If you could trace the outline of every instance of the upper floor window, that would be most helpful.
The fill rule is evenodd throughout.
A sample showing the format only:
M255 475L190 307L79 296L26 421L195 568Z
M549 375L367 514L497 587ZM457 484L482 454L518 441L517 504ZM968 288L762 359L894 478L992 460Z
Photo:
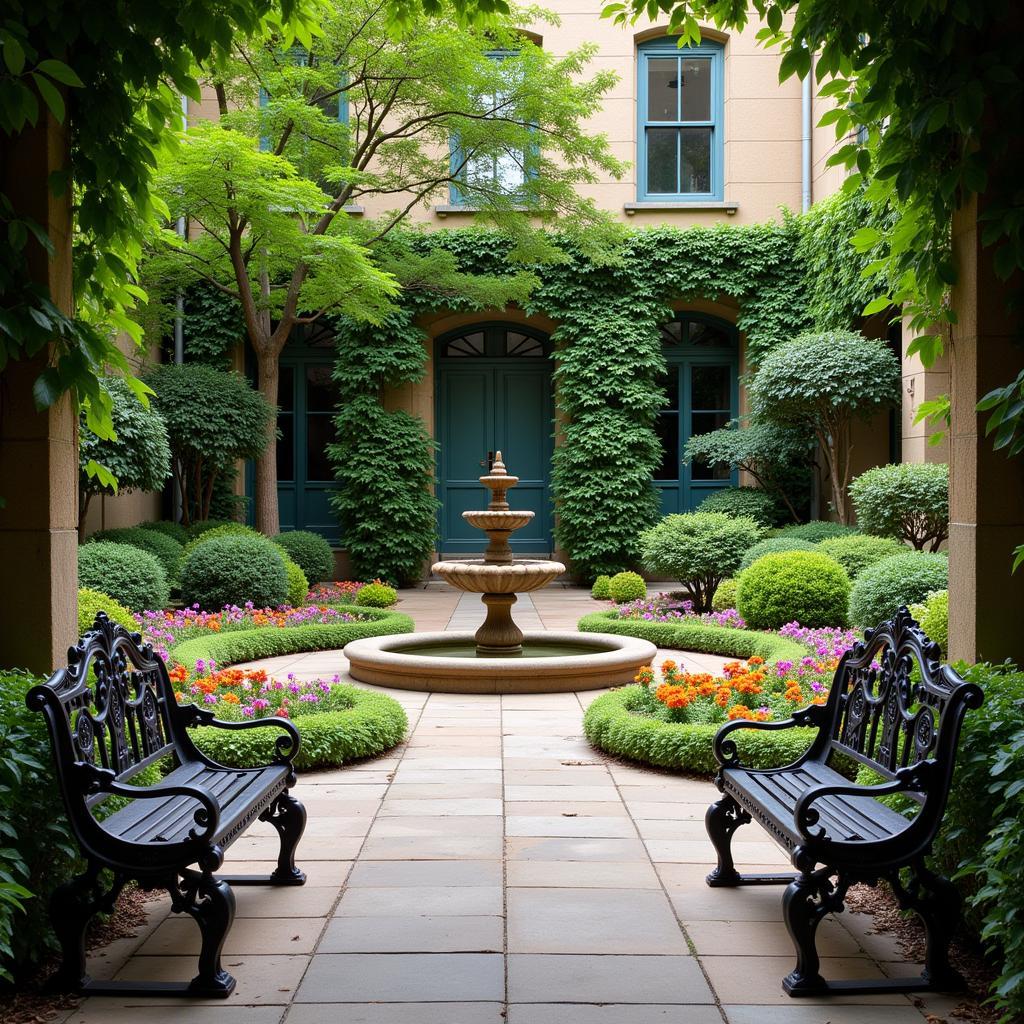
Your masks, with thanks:
M638 196L640 200L689 201L722 199L724 154L723 123L724 63L722 45L707 41L698 46L679 48L675 37L664 37L640 45L638 67Z

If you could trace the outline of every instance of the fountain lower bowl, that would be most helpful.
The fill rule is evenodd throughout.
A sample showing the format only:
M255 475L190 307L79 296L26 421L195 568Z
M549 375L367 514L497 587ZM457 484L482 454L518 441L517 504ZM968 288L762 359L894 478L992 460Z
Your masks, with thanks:
M344 649L352 678L379 686L420 691L481 694L562 692L603 688L631 683L640 667L650 664L656 653L655 646L646 640L609 634L539 631L524 633L522 655L477 657L473 632L444 632L392 635L351 641Z

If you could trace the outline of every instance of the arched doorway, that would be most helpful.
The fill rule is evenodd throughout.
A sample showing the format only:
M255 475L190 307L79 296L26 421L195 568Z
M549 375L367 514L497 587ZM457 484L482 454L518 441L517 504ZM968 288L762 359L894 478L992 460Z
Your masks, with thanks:
M536 513L532 523L513 534L511 545L518 555L549 554L552 547L550 472L553 437L552 365L550 341L545 333L517 324L489 321L448 333L436 339L436 433L438 444L439 549L442 555L481 552L486 538L462 519L462 512L480 507L485 495L477 478L485 472L495 451L502 451L511 472L521 478L513 493L513 506Z
M660 494L663 514L690 511L715 490L736 485L738 476L727 467L682 463L683 450L690 437L720 428L738 416L738 376L739 356L738 333L734 325L710 315L683 311L660 327L667 365L667 376L662 382L669 400L657 419L657 429L662 448L662 462L655 474L655 484Z

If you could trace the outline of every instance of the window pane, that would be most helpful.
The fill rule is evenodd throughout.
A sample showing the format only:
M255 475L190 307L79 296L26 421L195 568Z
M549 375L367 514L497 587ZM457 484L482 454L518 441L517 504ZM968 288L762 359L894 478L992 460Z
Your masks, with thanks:
M538 339L518 332L510 331L506 334L505 345L505 355L515 357L528 357L542 358L544 354L543 345Z
M656 430L662 449L662 457L660 466L655 471L654 480L678 480L680 476L679 431L679 418L677 413L671 412L661 412L656 421Z
M728 348L732 346L732 341L730 333L720 327L703 322L694 320L690 322L689 331L689 340L690 344L706 347L717 348Z
M678 320L673 320L661 325L661 329L663 333L663 343L673 345L680 344L682 340L682 323Z
M307 397L306 404L307 412L333 412L337 402L337 391L331 376L331 368L327 366L309 366L306 370Z
M336 440L336 432L333 415L315 414L307 416L307 458L306 481L328 481L334 479L334 472L326 450L327 446Z
M652 128L647 130L647 191L651 194L676 194L678 190L677 145L677 129Z
M678 59L673 57L669 58L649 59L648 64L648 108L647 121L678 121Z
M719 413L694 413L691 417L691 436L696 436L725 426L730 421L730 415L727 411ZM726 480L730 478L731 472L727 465L721 465L710 469L706 464L695 461L690 468L691 480Z
M484 355L484 336L482 332L474 332L474 333L454 339L445 346L445 357L471 357Z
M681 130L682 140L682 193L687 194L711 193L711 128L689 128Z
M471 156L466 162L465 171L465 177L467 184L483 188L490 188L494 186L495 172L495 165L494 158L488 155L480 156Z
M279 481L293 481L295 464L294 451L294 416L290 414L283 414L278 416L278 427L281 435L277 441L276 446L277 475Z
M505 151L497 157L495 172L497 184L502 193L513 193L523 185L525 178L522 155Z
M668 374L659 381L666 394L666 400L665 411L678 410L680 406L679 398L680 394L679 382L680 378L679 370L678 366L670 366Z
M278 394L278 407L283 412L291 412L294 408L294 369L290 366L280 366Z
M691 372L691 405L693 410L728 410L730 406L730 368L726 366L702 366L694 365Z
M706 58L691 58L682 60L681 121L711 121L711 61Z

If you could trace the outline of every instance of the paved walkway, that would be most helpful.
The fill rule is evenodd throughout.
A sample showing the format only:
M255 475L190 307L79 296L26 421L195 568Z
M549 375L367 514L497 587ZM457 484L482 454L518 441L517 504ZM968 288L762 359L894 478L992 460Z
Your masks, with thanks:
M780 979L792 966L791 947L780 918L780 889L709 890L702 879L712 865L702 815L716 793L709 782L604 761L581 736L581 714L593 694L487 696L399 693L412 722L408 741L386 758L344 769L302 776L296 792L309 809L309 824L299 854L310 879L304 889L238 889L238 915L227 941L225 965L239 979L235 994L224 1003L172 1005L160 1000L90 1000L65 1020L87 1024L204 1024L668 1024L923 1024L925 1013L947 1014L954 1001L930 998L918 1006L903 996L796 1002L781 993ZM94 974L187 979L194 973L197 936L192 920L168 917L162 901L141 936L108 947ZM870 934L868 917L847 914L824 922L819 932L825 972L836 976L865 977L909 973L891 939ZM404 606L424 628L464 627L471 610L452 595L428 590L404 595ZM258 824L231 849L231 870L269 870L277 845L269 825ZM534 612L545 626L566 626L594 603L579 590L537 595ZM752 824L736 834L736 849L742 865L777 870L786 863L773 844ZM336 671L338 653L310 655L290 663L300 673Z

